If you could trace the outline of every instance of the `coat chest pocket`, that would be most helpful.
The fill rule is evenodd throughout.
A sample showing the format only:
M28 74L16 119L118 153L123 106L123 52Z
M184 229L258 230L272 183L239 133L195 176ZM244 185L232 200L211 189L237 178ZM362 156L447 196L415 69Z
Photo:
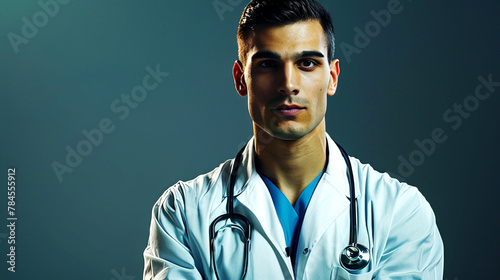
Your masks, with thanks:
M373 278L373 270L371 271L366 272L358 274L351 274L341 267L334 267L332 270L331 278L329 279L334 280L372 280Z

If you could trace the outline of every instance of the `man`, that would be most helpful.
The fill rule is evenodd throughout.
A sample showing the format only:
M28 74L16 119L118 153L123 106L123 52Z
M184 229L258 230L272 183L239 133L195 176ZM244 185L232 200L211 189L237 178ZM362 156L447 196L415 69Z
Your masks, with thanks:
M352 157L343 156L342 150L325 132L325 116L328 95L333 95L337 88L339 73L339 61L333 58L334 46L333 27L328 13L318 4L312 0L277 1L253 0L245 7L238 30L239 61L233 65L233 75L237 92L248 99L249 112L253 122L254 136L234 160L228 160L213 171L188 182L179 182L167 190L154 206L149 242L144 254L145 262L144 279L401 279L443 279L443 246L431 207L417 189L375 171L369 166Z

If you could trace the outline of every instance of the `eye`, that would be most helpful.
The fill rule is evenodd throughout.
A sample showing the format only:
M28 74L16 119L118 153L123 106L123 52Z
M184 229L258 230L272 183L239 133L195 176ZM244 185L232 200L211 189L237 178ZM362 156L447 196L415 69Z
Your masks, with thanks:
M307 69L311 69L315 68L318 64L315 60L311 59L304 59L299 62L299 67L301 67Z
M278 64L274 61L270 60L265 60L261 62L258 65L259 67L264 68L271 68L276 66Z

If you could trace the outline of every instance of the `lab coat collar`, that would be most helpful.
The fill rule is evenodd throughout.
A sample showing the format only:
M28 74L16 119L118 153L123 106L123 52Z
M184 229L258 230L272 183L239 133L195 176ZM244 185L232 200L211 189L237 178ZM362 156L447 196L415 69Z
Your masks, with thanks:
M327 133L326 135L329 153L329 162L322 179L326 181L328 185L346 197L350 199L350 193L347 175L347 167L342 155L337 145ZM237 196L248 189L246 188L251 188L255 186L255 184L249 184L257 179L262 181L256 170L255 166L254 137L252 137L244 148L241 162L237 172L237 178L234 191L236 197ZM358 185L356 181L355 185L356 198L360 193ZM357 177L353 175L355 182Z
M336 143L332 140L328 134L326 134L328 146L329 154L329 162L323 177L326 182L337 191L345 196L345 197L350 198L351 196L349 184L348 179L348 173L347 165ZM358 197L360 191L359 187L357 183L355 174L352 175L355 181L355 197Z

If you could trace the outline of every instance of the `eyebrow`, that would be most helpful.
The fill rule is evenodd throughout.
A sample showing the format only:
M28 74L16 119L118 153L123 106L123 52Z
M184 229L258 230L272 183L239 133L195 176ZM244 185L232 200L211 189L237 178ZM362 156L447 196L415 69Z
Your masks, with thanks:
M252 55L252 60L256 59L269 58L276 59L280 59L281 57L280 55L275 52L269 51L260 51ZM306 57L316 57L321 58L325 57L324 54L318 51L303 51L299 53L294 55L294 59L296 59Z
M304 51L295 57L299 58L304 57L317 57L322 58L324 57L323 53L322 53L318 51Z

